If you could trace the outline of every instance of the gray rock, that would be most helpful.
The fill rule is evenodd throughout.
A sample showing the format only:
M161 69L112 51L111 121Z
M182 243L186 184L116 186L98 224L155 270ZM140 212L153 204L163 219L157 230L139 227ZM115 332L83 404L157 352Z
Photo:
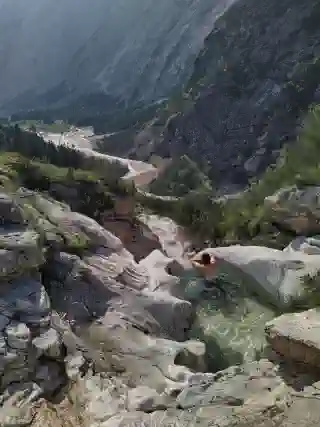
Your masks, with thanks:
M146 268L140 264L136 264L133 260L129 265L125 266L122 273L117 279L126 285L138 290L148 287L150 282L150 274Z
M54 392L58 389L65 384L65 379L61 371L61 367L56 363L52 361L48 361L46 364L40 365L37 368L35 374L35 382L40 386L44 393L48 393L50 394Z
M177 261L171 258L169 258L160 251L156 250L149 254L146 258L142 259L139 264L148 270L150 278L149 283L149 288L152 292L157 290L173 292L179 281L178 275L182 274L184 270L182 265Z
M273 349L287 359L303 363L307 365L318 367L320 362L320 311L313 309L305 312L290 314L285 314L267 323L266 328L266 332L267 338Z
M152 315L159 324L163 332L169 337L182 342L186 337L186 332L189 330L193 313L193 309L190 302L174 297L168 292L164 291L152 292L144 289L139 296L139 304Z
M205 372L206 368L205 355L206 357L206 349L205 344L199 341L190 340L190 341L185 342L185 348L177 356L174 363L188 367L192 370L199 372Z
M248 399L253 399L257 396L261 397L266 396L273 390L280 386L286 387L283 379L277 376L277 369L273 364L266 360L259 361L240 366L237 368L231 368L216 374L210 381L204 382L197 385L195 384L186 387L180 394L177 399L178 406L184 409L195 407L215 405L213 406L228 405L236 407L244 405ZM283 392L285 395L285 388Z
M10 322L10 318L0 313L0 332L4 330Z
M117 395L114 391L114 387L105 383L104 388L99 390L98 387L95 391L91 390L91 396L87 404L87 409L89 413L93 415L96 421L102 422L121 412L126 410L126 395Z
M111 418L102 424L101 427L121 427L136 426L151 427L150 421L150 417L142 412L124 412L116 415Z
M6 329L5 332L8 344L10 348L21 351L27 351L28 348L31 341L31 333L29 329L26 324L17 322L13 320Z
M7 345L5 338L1 333L0 338L0 357L4 355L6 353Z
M155 390L145 386L141 386L134 389L129 390L128 395L128 407L129 411L140 411L148 413L153 412L157 410L162 410L166 409L166 405L165 398L159 395Z
M22 210L18 205L8 194L2 193L0 195L0 212L1 224L5 225L10 224L20 224L18 225L24 224L24 219Z
M6 302L12 307L16 315L18 315L20 320L27 324L33 324L37 325L45 323L49 320L48 316L50 312L50 300L43 285L39 282L28 277L22 277L24 278L17 279L11 282L7 286Z
M52 358L59 358L61 355L61 341L59 335L55 329L51 328L45 332L33 339L32 342L33 345L36 349L38 355L45 355Z
M186 342L181 343L144 334L141 330L131 326L125 320L120 317L115 317L113 312L107 312L104 318L94 323L89 328L80 328L79 333L84 341L92 348L99 349L99 355L95 363L105 369L102 364L104 360L116 370L125 371L131 383L135 386L147 386L158 391L163 391L174 382L185 383L193 374L187 367L176 365L181 353L192 352L193 346ZM195 366L189 366L189 368L196 368L203 363L203 353L199 354L198 348L195 355L190 354L187 360L193 362ZM200 362L196 361L199 357Z
M40 388L36 384L27 382L23 383L9 385L3 395L3 400L0 413L0 423L1 427L23 427L28 426L31 424L34 417L35 411L33 404L38 398L42 392Z
M23 230L19 229L19 230L8 231L4 230L0 233L0 277L7 277L11 275L19 276L29 270L31 270L43 263L44 259L40 242L40 238L39 234L31 230Z
M86 360L81 352L76 353L78 354L74 354L68 355L65 359L65 365L66 373L69 379L72 380L78 379L77 378L80 372L80 369L85 365L86 361Z
M301 251L283 251L261 246L249 246L233 245L226 247L209 248L198 253L197 257L204 252L210 253L218 258L221 271L226 272L233 279L259 294L271 302L278 305L282 308L291 304L293 299L298 299L303 296L304 292L302 284L303 276L316 274L320 268L320 256L306 254Z

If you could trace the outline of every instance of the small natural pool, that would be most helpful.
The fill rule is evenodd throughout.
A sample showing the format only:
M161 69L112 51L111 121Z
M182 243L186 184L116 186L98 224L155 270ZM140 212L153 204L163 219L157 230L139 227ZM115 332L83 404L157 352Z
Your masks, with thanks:
M254 295L248 288L242 279L237 280L237 276L227 271L220 271L218 283L224 292L215 286L209 287L202 278L197 277L193 271L189 271L180 279L179 293L183 298L192 302L195 308L196 319L189 333L189 339L198 339L206 343L207 347L208 367L212 372L237 364L258 359L262 356L266 345L264 331L265 323L279 314L279 310L261 300L258 294Z

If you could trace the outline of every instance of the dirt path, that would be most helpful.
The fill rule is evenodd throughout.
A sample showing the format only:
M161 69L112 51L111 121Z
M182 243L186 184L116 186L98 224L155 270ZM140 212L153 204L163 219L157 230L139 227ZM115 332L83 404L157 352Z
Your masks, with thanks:
M57 145L64 145L79 151L88 156L92 156L105 159L111 162L116 161L128 167L129 171L123 178L125 180L132 180L135 184L137 188L144 188L158 176L158 169L148 163L109 155L100 153L94 150L94 142L90 138L87 130L77 129L61 134L40 132L39 135L43 137L45 141L50 141Z

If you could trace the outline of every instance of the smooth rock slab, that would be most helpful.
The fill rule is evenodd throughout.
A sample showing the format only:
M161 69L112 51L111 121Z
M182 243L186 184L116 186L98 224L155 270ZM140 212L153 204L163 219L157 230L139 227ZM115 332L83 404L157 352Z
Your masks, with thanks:
M221 272L226 273L231 280L242 284L258 294L266 301L272 302L282 308L291 304L293 300L298 299L303 296L304 292L302 281L305 275L309 275L313 276L319 272L320 266L320 255L311 255L298 251L293 252L288 250L283 251L261 246L251 246L234 245L225 247L208 248L196 254L195 259L197 259L205 252L216 257L218 261L217 265L218 269L217 273Z
M305 312L290 314L285 314L267 323L265 330L267 338L275 352L279 353L286 358L298 362L304 363L311 366L320 367L320 312L314 309Z

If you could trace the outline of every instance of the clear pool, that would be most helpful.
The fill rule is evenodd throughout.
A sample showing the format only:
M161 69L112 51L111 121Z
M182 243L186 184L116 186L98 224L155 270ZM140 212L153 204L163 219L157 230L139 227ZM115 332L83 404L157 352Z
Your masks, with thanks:
M236 277L225 272L220 272L218 282L224 293L213 285L209 287L202 278L195 276L193 272L188 272L180 279L180 295L185 299L191 301L194 305L196 313L196 318L192 328L189 332L189 339L199 339L207 344L208 367L212 372L237 364L258 359L262 356L266 345L264 330L265 323L277 315L276 309L259 301L259 295L253 295L243 282L238 282Z

